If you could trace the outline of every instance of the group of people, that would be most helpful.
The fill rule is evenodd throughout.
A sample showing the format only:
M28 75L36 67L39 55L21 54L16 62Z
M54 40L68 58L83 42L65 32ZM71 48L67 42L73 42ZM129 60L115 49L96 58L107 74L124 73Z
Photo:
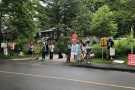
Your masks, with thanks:
M85 59L86 64L87 63L90 63L91 53L92 48L92 44L88 39L88 41L84 43L85 42L80 41L74 42L73 41L72 46L70 41L67 42L66 50L66 54L67 58L66 62L70 62L71 55L73 55L75 60L76 58L78 63L79 61L80 63L81 59ZM45 58L45 55L49 54L47 53L50 52L50 60L54 60L53 59L54 46L52 41L46 41L44 42L43 43L42 48L41 53L42 51L42 60L46 59ZM14 50L15 46L13 40L10 44L6 41L0 46L2 46L4 53L4 54L7 58L7 56L9 52L10 56L14 56ZM40 44L38 42L35 46L31 43L29 43L29 51L28 49L29 56L29 60L32 60L32 56L34 52L35 53L37 57L36 60L39 59L40 48ZM114 43L111 38L110 38L107 43L107 50L106 55L108 60L109 59L110 53L110 48L113 47L114 49Z
M50 50L50 60L53 60L53 58L54 46L52 41L51 40L48 45L48 42L49 41L45 41L44 43L43 41L42 51L41 49L42 55L42 60L46 59L45 58L45 54L46 56ZM29 43L29 51L28 49L29 56L29 60L33 60L32 59L33 52L36 53L37 57L36 60L39 59L40 48L40 44L38 42L34 47L32 43Z
M9 52L10 56L13 56L14 54L14 42L13 41L9 44L8 45L8 41L3 42L5 43L1 43L4 44L0 46L3 48L4 55L7 57Z
M91 58L90 54L91 56L92 45L90 41L85 42L85 43L81 41L73 42L72 46L70 43L70 41L68 41L67 44L67 51L66 52L67 58L66 62L70 62L71 55L73 55L75 60L76 58L78 63L79 62L80 62L82 58L86 59L86 63L90 63L90 58Z

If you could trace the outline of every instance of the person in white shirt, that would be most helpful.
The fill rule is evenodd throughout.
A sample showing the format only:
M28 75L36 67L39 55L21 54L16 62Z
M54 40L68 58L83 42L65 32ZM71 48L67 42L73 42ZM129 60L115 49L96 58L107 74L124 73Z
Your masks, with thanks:
M78 51L78 44L75 42L73 42L71 49L71 55L74 55L74 59L76 59Z
M7 58L8 52L8 42L6 40L4 44L5 46L3 48L4 54Z

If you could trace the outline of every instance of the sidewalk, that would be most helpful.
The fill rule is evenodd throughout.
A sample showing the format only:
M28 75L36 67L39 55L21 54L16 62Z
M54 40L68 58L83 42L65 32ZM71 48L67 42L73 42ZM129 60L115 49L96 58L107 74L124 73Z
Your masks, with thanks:
M46 62L50 62L51 61L52 63L55 62L64 63L64 65L74 66L77 67L86 67L91 68L102 69L111 70L124 71L135 72L135 66L131 66L124 64L112 64L98 63L92 63L88 64L84 63L78 63L74 61L73 62L73 57L71 57L71 63L67 63L65 65L66 60L65 55L62 55L65 57L62 59L58 59L58 55L54 55L54 59L52 60L49 60L49 56L47 56L45 62L44 60L44 64ZM1 60L0 58L0 61L6 61L7 62L12 61L10 62L15 61L23 61L21 60L25 61L29 61L29 58L15 58L17 59L5 60ZM35 58L33 58L33 61L41 61L41 56L39 60L35 60Z

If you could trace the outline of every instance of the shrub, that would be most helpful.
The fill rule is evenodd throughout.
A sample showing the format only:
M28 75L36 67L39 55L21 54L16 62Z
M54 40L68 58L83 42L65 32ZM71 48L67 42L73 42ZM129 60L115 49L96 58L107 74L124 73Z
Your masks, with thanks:
M66 49L67 40L68 41L71 39L63 35L62 34L59 38L58 42L55 42L55 46L54 51L55 53L62 52L60 53L65 53Z
M121 39L116 41L115 42L115 47L116 51L115 49L116 57L124 56L125 55L129 55L127 54L131 53L131 44L130 40L126 39L126 40ZM135 49L135 43L133 41L134 45L133 43L134 46L133 46ZM135 51L135 50L134 49L134 51Z
M91 53L94 53L96 58L102 58L102 48L100 48L100 44L95 44L92 46L92 50ZM104 58L106 54L106 47L105 49L104 47L103 52Z
M129 39L123 39L125 40L121 39L119 40L114 41L115 46L114 44L115 48L115 57L120 57L127 56L130 52L131 54L131 43ZM102 49L100 48L100 44L94 44L92 49L92 53L95 53L95 57L97 58L101 58L102 56ZM103 49L104 57L106 56L106 53L107 47ZM135 51L135 42L133 42L133 43L134 53Z

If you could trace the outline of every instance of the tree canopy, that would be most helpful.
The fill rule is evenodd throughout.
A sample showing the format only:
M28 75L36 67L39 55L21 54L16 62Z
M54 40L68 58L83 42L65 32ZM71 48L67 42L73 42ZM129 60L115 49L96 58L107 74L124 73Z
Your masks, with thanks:
M52 28L56 28L57 36L58 39L59 37L61 32L65 32L67 37L69 35L71 36L72 33L76 33L80 36L89 36L106 37L110 36L117 37L123 36L129 34L130 32L131 26L135 31L135 0L3 0L0 4L0 36L1 38L0 43L4 40L15 40L19 39L21 40L25 38L29 39L31 38L32 39L39 36L38 33L41 31Z

